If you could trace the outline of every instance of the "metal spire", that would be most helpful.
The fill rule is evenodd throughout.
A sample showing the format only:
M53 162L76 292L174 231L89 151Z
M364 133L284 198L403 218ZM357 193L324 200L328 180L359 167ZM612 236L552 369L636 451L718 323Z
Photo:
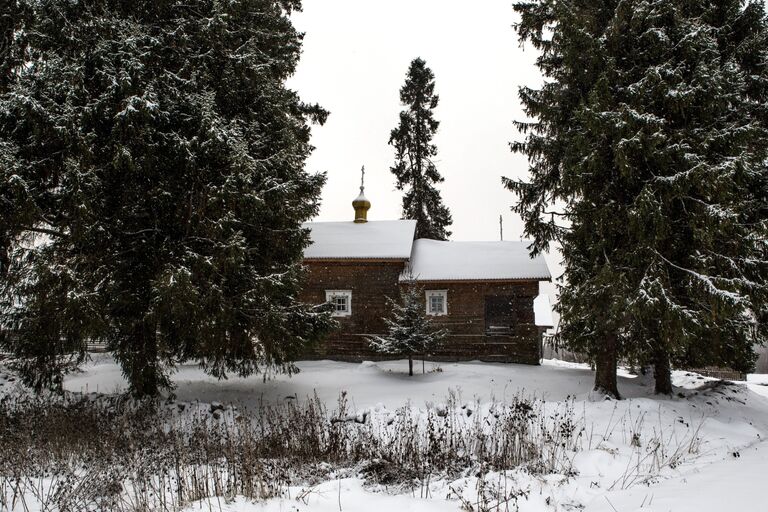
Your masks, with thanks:
M364 183L365 169L364 164L361 169L361 180L360 193L363 194L364 190Z

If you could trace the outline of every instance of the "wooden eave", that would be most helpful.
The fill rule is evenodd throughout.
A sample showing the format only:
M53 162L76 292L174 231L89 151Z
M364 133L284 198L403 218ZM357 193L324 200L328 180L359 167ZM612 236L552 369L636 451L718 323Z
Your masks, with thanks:
M304 258L303 263L407 263L410 258Z
M439 283L456 284L470 284L491 283L495 284L516 283L525 283L523 282L537 283L543 281L552 282L551 278L532 278L498 278L476 279L431 279L427 280L415 279L416 285L425 284ZM406 280L401 280L400 284L411 284Z

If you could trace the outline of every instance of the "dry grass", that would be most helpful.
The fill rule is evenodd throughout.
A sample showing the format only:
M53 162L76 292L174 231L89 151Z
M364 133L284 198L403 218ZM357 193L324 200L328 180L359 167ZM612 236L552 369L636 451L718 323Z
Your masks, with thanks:
M423 489L431 478L470 472L522 468L535 473L570 473L570 457L579 448L584 421L575 419L572 402L556 406L522 396L481 409L477 403L460 405L453 395L444 404L421 411L407 405L393 412L370 410L351 415L343 392L336 410L330 413L318 398L275 404L264 404L252 411L232 406L139 402L124 398L79 396L5 399L0 404L0 510L115 510L119 511L176 510L193 501L241 496L257 500L283 495L291 484L320 482L332 472L361 475L371 482Z

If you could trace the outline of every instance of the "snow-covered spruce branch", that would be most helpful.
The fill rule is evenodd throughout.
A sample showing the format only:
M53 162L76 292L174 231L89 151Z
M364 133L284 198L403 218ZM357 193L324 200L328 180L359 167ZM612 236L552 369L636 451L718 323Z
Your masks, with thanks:
M22 226L21 229L25 231L36 233L45 234L52 236L60 237L64 237L68 236L67 233L61 231L55 230L39 227L26 226Z
M693 277L699 282L705 285L711 294L734 304L742 304L748 299L740 294L717 287L714 281L720 281L731 284L742 284L740 280L708 276L697 272L693 270L682 267L672 262L659 253L657 250L652 251L661 259L669 265Z

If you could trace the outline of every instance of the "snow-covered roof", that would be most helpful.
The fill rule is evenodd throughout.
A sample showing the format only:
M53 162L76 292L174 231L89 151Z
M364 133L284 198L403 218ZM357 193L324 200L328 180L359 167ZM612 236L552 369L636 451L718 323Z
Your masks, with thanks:
M535 298L533 303L535 319L535 325L543 327L554 327L552 310L548 294L540 294Z
M472 242L440 241L425 239L419 239L414 242L410 265L410 274L418 281L494 280L550 280L551 276L546 262L541 255L531 259L527 246L530 242ZM408 277L408 268L400 279L405 281Z
M304 250L304 259L385 259L406 260L410 258L416 224L415 220L393 220L389 221L371 221L363 223L345 222L307 222L302 225L311 230L310 236L312 244Z

